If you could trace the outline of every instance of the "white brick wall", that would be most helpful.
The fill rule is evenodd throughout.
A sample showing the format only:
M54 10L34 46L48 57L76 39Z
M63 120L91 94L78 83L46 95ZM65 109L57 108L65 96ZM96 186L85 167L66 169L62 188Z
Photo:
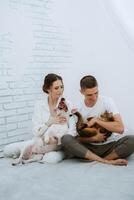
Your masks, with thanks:
M53 1L49 0L21 0L23 1L15 0L8 0L0 3L0 18L3 19L4 26L0 24L0 152L4 145L13 142L27 139L32 136L31 119L35 100L41 96L42 91L41 91L44 75L50 72L58 72L65 67L69 67L71 60L71 45L70 34L66 33L63 28L54 24L51 15L51 6L53 6Z

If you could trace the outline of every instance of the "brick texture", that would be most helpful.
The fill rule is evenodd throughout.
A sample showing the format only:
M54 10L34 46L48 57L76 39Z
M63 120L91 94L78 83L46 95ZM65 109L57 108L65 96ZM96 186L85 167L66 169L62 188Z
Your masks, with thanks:
M53 23L53 20L51 16L51 8L53 5L53 1L49 0L20 0L10 0L2 2L0 6L4 6L5 12L11 18L6 21L6 14L2 16L4 19L6 28L0 27L2 31L0 33L0 153L4 145L14 142L28 139L32 137L31 119L35 100L41 97L42 93L41 89L44 75L50 72L58 72L64 68L69 68L72 61L71 54L71 33L65 32L63 27L60 27Z

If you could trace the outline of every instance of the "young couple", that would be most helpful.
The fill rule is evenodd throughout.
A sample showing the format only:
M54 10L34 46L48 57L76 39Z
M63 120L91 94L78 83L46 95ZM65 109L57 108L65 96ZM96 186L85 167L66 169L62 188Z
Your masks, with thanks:
M76 128L76 117L71 117L69 121L67 133L61 138L61 147L62 151L52 151L45 154L43 159L49 162L58 162L64 159L65 154L73 156L78 158L82 158L91 161L96 161L108 164L119 165L127 165L127 161L126 158L131 155L134 151L134 136L132 135L123 136L119 138L117 135L122 135L124 130L123 122L117 108L111 98L99 95L98 84L96 78L90 75L87 75L82 78L80 82L80 89L81 93L84 97L78 110L82 115L85 121L87 118L92 117L92 119L87 123L88 127L92 127L95 123L114 133L106 140L106 136L100 132L100 129L97 130L97 135L90 137L81 137L77 135ZM62 77L56 74L51 74L45 75L43 87L44 98L36 103L32 120L33 122L33 132L34 136L38 137L42 137L45 133L48 128L53 124L63 124L67 121L66 117L55 113L55 109L60 98L63 96L64 88ZM11 144L6 146L4 150L4 155L8 157L19 156L21 149L26 142L18 143ZM110 122L106 122L99 119L99 116L106 111L113 113L114 121ZM49 145L57 144L57 138L51 137L49 141ZM71 111L73 108L70 102L68 100L67 103Z

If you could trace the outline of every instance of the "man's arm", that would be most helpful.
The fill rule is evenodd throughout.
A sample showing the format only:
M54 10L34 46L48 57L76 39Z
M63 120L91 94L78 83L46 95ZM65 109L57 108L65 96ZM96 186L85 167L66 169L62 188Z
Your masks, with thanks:
M115 132L121 134L124 132L124 126L120 115L118 114L117 114L112 117L114 117L114 121L110 122L106 122L101 120L98 118L94 118L92 119L87 123L89 127L93 126L96 122L97 124L112 132Z

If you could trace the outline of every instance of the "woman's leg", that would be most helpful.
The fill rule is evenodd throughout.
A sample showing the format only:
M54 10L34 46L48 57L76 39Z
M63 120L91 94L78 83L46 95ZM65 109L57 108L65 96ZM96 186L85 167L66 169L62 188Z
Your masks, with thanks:
M118 165L127 165L127 161L123 159L111 160L104 159L97 155L92 152L83 145L78 142L77 139L70 135L64 135L61 140L62 146L66 153L77 157L86 159L92 161L96 161L109 164Z

